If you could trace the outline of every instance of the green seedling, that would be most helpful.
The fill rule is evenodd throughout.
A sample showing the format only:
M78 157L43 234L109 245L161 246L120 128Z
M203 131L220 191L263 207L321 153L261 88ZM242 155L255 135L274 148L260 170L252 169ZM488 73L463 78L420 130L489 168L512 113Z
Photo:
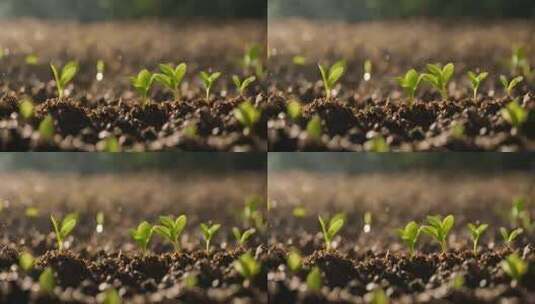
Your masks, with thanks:
M242 232L241 232L239 228L235 227L233 227L232 230L233 235L240 246L244 246L248 241L251 237L251 236L255 234L256 230L253 228L248 229Z
M513 97L513 92L517 85L521 83L524 79L524 77L523 76L519 76L515 77L509 81L505 75L501 75L500 77L500 81L506 92L509 97Z
M519 197L514 199L512 208L511 209L511 220L514 225L521 225L524 229L528 231L532 231L535 225L532 222L529 210L527 210L524 198Z
M233 81L238 91L241 96L244 96L247 88L255 81L256 81L256 77L255 76L251 76L244 79L243 78L243 82L237 75L233 75L232 78Z
M236 271L242 275L245 279L250 280L260 273L261 269L261 264L257 261L255 259L250 252L246 252L238 258L238 260L234 262L234 267Z
M328 221L324 220L320 215L318 218L321 228L325 243L326 250L331 250L331 244L333 239L343 226L345 222L345 216L342 214L337 214Z
M244 219L245 225L254 226L258 231L263 231L265 227L264 219L261 211L259 208L263 201L260 196L253 195L247 198L245 202L245 205L241 214L242 218Z
M100 82L101 81L102 81L104 77L105 67L105 62L102 60L98 60L96 66L97 73L96 76L96 80Z
M176 100L179 100L181 96L181 92L180 87L185 76L187 72L187 67L186 63L182 63L175 67L171 64L160 64L159 66L161 73L155 74L155 81L172 91Z
M35 108L32 101L30 99L26 98L19 104L19 112L22 118L26 120L28 120L34 116Z
M66 237L72 232L76 225L78 220L78 214L72 213L65 216L63 220L57 219L51 214L50 218L55 234L58 248L61 252L63 249L63 244Z
M308 137L315 141L320 141L322 136L322 121L321 119L318 115L314 115L311 120L307 123L306 130Z
M96 231L97 233L101 233L103 232L104 224L105 219L104 214L103 212L98 212L95 218L96 222Z
M287 113L290 118L295 121L296 120L300 118L302 114L302 109L301 105L298 101L294 100L291 100L287 105Z
M414 103L415 95L418 88L424 76L423 74L419 74L415 69L410 69L404 76L396 78L398 83L404 90L409 99L409 104L411 108Z
M340 79L343 75L345 71L346 67L346 62L342 60L337 62L329 68L329 67L318 64L321 75L326 93L326 98L331 99L333 89L335 85Z
M447 237L452 228L454 224L454 215L448 215L443 219L439 216L428 216L427 221L429 225L425 225L421 228L423 232L427 234L436 240L440 244L442 253L445 253L447 249Z
M141 70L137 76L131 78L131 84L142 97L142 105L144 106L148 105L150 101L149 98L149 94L152 86L156 78L155 74L153 74L146 69Z
M202 71L201 73L200 71L200 78L205 88L206 97L206 101L208 102L210 98L210 93L213 86L216 80L221 76L221 72L217 72L210 74L206 72Z
M309 273L306 278L306 282L307 288L309 291L316 292L322 289L322 275L320 270L318 267L314 267Z
M504 272L510 277L518 283L527 272L529 265L521 258L515 252L505 258L505 260L501 262L501 266Z
M61 70L61 74L59 71L53 64L50 64L51 70L52 70L58 92L58 98L61 99L64 97L64 90L68 83L72 81L77 73L79 69L78 63L74 61L69 61Z
M122 302L121 298L119 294L115 288L110 288L104 293L104 297L103 304L121 304Z
M260 79L264 77L264 70L261 58L262 50L261 46L257 44L254 44L248 48L245 53L243 57L242 64L245 70L254 69L256 76Z
M250 101L245 101L240 104L234 111L234 115L237 120L245 127L246 127L249 132L253 130L256 123L260 120L261 116L260 110L256 109Z
M373 216L371 212L365 212L363 218L364 225L363 228L363 232L365 233L369 233L371 230L373 220Z
M200 226L205 242L205 248L207 253L209 253L211 248L210 249L211 241L221 226L220 224L208 225L204 223L201 223Z
M51 115L47 115L40 123L38 127L38 132L40 136L40 138L46 141L51 141L54 136L55 132L54 125L54 120Z
M449 63L443 67L439 64L428 64L427 69L428 73L423 74L423 80L427 82L437 90L439 91L443 99L446 100L448 97L448 91L447 86L449 82L455 71L455 67L453 63Z
M471 84L473 91L473 99L476 100L477 98L478 91L482 82L488 77L488 73L487 72L483 72L479 74L476 75L474 72L470 71L468 73L468 77L471 83Z
M149 223L145 221L143 221L136 227L138 228L132 229L130 230L130 234L132 238L135 242L141 249L144 255L146 255L148 251L148 246L151 240L154 231L154 227Z
M523 229L522 228L518 228L511 230L513 231L508 231L505 227L501 227L500 229L500 233L507 247L511 248L512 246L511 247L512 244L519 235L523 233Z
M412 221L411 221L403 228L397 230L399 236L409 249L409 253L411 257L413 257L415 253L415 246L418 240L419 236L421 232L421 229L416 222Z
M187 224L187 215L179 215L176 219L171 216L163 216L159 218L160 225L154 225L154 232L164 238L172 244L177 252L180 248L180 237L184 230Z
M287 264L289 269L294 273L295 273L301 270L303 264L301 255L297 252L298 251L293 250L288 254L287 260Z
M363 77L364 81L368 81L371 80L372 73L373 67L372 61L370 60L366 60L363 65L364 74Z
M518 47L518 46L513 48L510 65L511 63L511 74L515 75L513 74L521 73L526 77L530 77L532 72L531 71L530 63L529 63L524 47Z
M33 268L35 264L35 259L31 254L27 252L23 252L19 257L19 265L21 268L22 269L27 272L33 269Z
M48 267L40 274L38 281L39 279L39 283L40 291L43 293L48 294L52 294L56 286L56 282L54 272L52 268Z
M473 244L473 252L477 257L477 252L478 244L479 240L488 227L488 225L486 224L482 224L477 226L469 222L468 227L472 238Z
M515 100L509 103L500 111L502 118L512 126L517 129L521 127L527 121L528 117L528 113L521 105L520 107L519 103Z

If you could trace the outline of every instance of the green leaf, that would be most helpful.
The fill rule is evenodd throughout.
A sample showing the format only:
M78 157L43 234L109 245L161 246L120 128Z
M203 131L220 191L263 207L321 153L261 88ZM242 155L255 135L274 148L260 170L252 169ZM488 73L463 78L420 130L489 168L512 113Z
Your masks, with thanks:
M293 120L294 120L298 119L301 115L302 112L300 103L299 102L295 100L292 100L288 103L287 108L287 112L289 117Z
M48 294L52 294L56 285L56 283L53 270L52 268L48 267L40 274L39 278L39 282L40 290L43 292Z
M513 126L517 128L521 126L527 121L528 117L528 113L525 109L520 106L516 100L515 100L507 104L505 108L501 110L501 114L503 119Z
M60 81L63 87L72 80L78 71L78 63L77 63L73 61L69 61L63 68L61 74Z
M42 139L45 140L51 140L54 136L55 132L54 127L54 121L51 115L47 115L40 123L38 129L39 134Z
M344 220L342 219L337 219L329 228L328 233L331 238L335 236L343 226L344 224Z
M20 103L19 108L19 112L22 117L26 120L30 119L34 114L34 106L31 100L27 99L25 99Z
M314 267L306 277L306 281L307 287L309 291L318 291L321 289L322 285L321 271L318 267Z
M322 135L322 133L321 118L317 115L316 115L312 117L312 118L307 124L306 131L309 137L314 140L320 140Z
M291 251L288 255L287 260L287 264L289 268L292 272L296 272L300 270L302 266L302 258L300 254L296 251Z
M29 253L27 252L23 252L19 257L19 264L22 269L27 272L31 270L33 268L35 261L34 257Z
M116 289L112 288L111 288L107 290L104 295L104 299L103 304L121 304L122 302L121 298L119 295L119 294Z

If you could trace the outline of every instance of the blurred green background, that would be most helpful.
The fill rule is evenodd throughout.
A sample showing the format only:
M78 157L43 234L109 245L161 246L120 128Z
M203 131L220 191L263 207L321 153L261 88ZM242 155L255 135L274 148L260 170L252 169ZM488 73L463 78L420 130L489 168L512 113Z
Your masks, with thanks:
M207 17L230 18L258 18L265 19L267 15L267 0L0 0L0 17L18 17L29 16L43 18L66 18L87 21L120 18L159 17Z
M417 16L422 17L464 17L501 18L526 18L535 17L535 0L269 0L269 17L276 17L299 16L313 18L333 18L351 21L361 21L375 19L400 18Z
M63 153L7 153L0 153L0 171L10 171L31 170L53 172L73 172L83 174L133 172L144 170L148 170L179 175L186 177L190 174L200 174L204 173L215 174L227 174L236 172L253 171L260 175L265 176L266 172L267 161L265 153L228 153L188 152L174 153L170 152L156 153Z

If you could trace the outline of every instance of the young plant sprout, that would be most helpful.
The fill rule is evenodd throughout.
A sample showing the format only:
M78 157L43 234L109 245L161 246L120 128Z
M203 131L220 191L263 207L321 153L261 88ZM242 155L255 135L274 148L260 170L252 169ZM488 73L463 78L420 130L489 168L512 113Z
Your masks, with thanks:
M21 268L22 269L27 272L31 270L35 264L35 259L31 254L27 252L23 252L19 257L19 265Z
M210 98L210 93L213 86L215 82L221 75L221 73L217 72L210 74L206 72L202 71L201 73L200 71L200 78L202 81L205 88L206 96L206 101L208 102Z
M427 234L436 240L440 244L442 253L445 253L447 249L447 237L454 224L454 215L449 215L443 219L439 216L428 216L427 221L429 225L425 225L421 228L423 232Z
M39 282L40 291L43 293L48 294L53 294L53 292L56 286L56 282L54 272L52 268L51 267L47 267L40 275L38 280Z
M54 125L54 120L51 115L47 115L40 123L38 127L38 132L40 136L40 138L46 141L51 141L54 136L55 132Z
M240 104L234 111L234 115L237 120L245 127L246 127L249 132L252 131L256 123L260 120L261 116L261 112L253 106L250 101L245 101Z
M301 105L298 101L294 100L291 100L287 105L287 113L290 118L295 121L296 120L302 115L302 109Z
M143 221L136 227L138 228L132 229L130 230L130 234L132 238L135 242L142 250L143 254L146 255L148 251L148 246L151 240L154 231L154 227L149 223L145 221Z
M238 273L240 273L245 279L250 280L260 273L261 269L261 264L257 261L255 259L250 252L246 252L238 258L238 260L234 262L234 267Z
M96 222L96 232L98 233L102 233L104 228L104 225L105 217L103 212L98 212L95 218Z
M232 230L233 235L240 246L244 246L248 241L251 237L256 231L254 228L251 228L242 232L241 232L239 228L235 227L233 227Z
M328 221L327 226L325 220L319 215L318 218L322 231L323 236L325 242L326 250L331 250L331 244L333 239L343 226L345 221L343 214L337 214Z
M424 74L423 79L430 84L439 91L443 99L446 100L448 97L448 91L447 86L450 80L454 73L455 68L453 63L450 63L443 67L439 64L428 64L427 67L428 73Z
M530 77L531 75L531 69L529 61L528 61L524 47L517 46L513 48L513 52L511 58L511 70L512 74L521 73L526 77Z
M468 77L471 83L471 84L473 91L473 99L476 100L478 91L482 82L488 77L488 73L487 72L483 72L479 74L475 74L474 72L470 71L468 73Z
M512 208L511 209L511 218L513 225L521 225L525 230L529 231L533 230L534 226L535 226L532 222L529 210L526 209L525 202L524 198L519 197L514 199Z
M72 232L76 225L78 218L78 214L72 213L65 216L63 220L57 219L51 214L50 219L54 230L59 251L63 250L64 241L67 236Z
M343 75L346 68L346 62L342 60L337 62L329 68L329 67L318 64L321 75L326 93L326 98L331 99L333 89L335 85Z
M372 80L371 79L372 72L373 68L373 65L371 60L366 60L364 63L363 67L364 71L363 79L366 81Z
M522 76L518 76L514 78L509 81L505 75L501 75L500 77L500 81L506 92L509 97L512 97L514 89L515 89L517 85L521 83L524 79L524 77Z
M258 78L264 78L264 71L261 58L262 51L261 46L257 44L254 44L248 48L245 53L243 57L242 64L245 70L254 69L255 73Z
M500 111L502 118L512 126L517 129L518 129L527 121L528 117L528 112L522 107L519 104L516 100L514 100L507 104L505 108Z
M293 250L288 254L287 260L287 264L289 269L294 273L298 272L302 267L302 258L300 254L297 251Z
M413 255L414 257L415 250L415 246L418 240L421 230L421 229L416 222L412 221L411 221L403 228L397 230L399 235L402 240L407 246L409 249L409 253L412 259Z
M187 72L187 67L186 63L182 63L175 67L170 64L163 64L159 65L161 73L155 74L155 81L159 83L172 91L176 100L179 100L181 96L181 92L180 87L183 80Z
M511 248L513 246L511 246L514 241L519 235L523 233L523 229L521 228L517 228L511 231L508 231L505 227L501 227L500 229L500 233L507 247Z
M409 98L409 104L412 108L416 92L424 76L423 74L419 74L415 69L410 69L404 76L396 78L398 83L404 90L406 94Z
M180 237L184 229L187 224L187 219L186 215L180 215L175 219L171 216L163 216L159 218L160 224L154 226L154 232L164 238L172 244L173 244L175 251L178 251L180 248Z
M22 118L26 120L27 120L34 116L34 112L35 112L33 103L29 98L25 99L19 104L19 112Z
M256 77L255 76L251 76L244 79L243 78L243 82L237 75L233 75L232 78L233 81L238 91L241 96L244 96L245 94L246 89L256 80Z
M58 92L58 98L63 100L64 94L64 90L67 84L73 80L78 71L79 67L78 63L74 61L70 61L61 69L60 73L57 67L50 63L51 70L52 70Z
M146 69L141 70L137 76L131 78L131 82L133 86L142 97L142 105L145 106L149 104L149 93L152 86L156 77L155 75L150 72Z
M473 244L473 252L475 256L477 256L477 252L478 244L479 240L484 233L488 227L488 224L482 224L477 226L469 222L468 227L472 238Z
M103 80L104 76L105 66L105 62L102 60L98 60L96 66L97 73L96 76L96 80L100 82L101 81Z
M242 218L244 219L245 225L254 226L258 231L263 231L265 227L264 219L261 211L259 208L259 206L263 201L261 197L256 195L252 195L246 199L245 204L242 213Z
M501 262L501 266L504 272L510 277L518 283L522 278L528 271L528 264L521 258L515 252L505 258L505 260Z
M306 128L306 132L307 134L312 140L319 141L321 140L322 132L322 123L321 118L317 115L316 115L312 117L312 118L307 124Z
M314 267L309 273L306 278L306 282L307 288L310 291L316 292L320 290L322 287L322 275L320 270L318 267Z
M205 242L205 244L206 252L209 253L210 251L210 247L211 241L221 226L220 224L208 225L204 223L201 223L200 226Z

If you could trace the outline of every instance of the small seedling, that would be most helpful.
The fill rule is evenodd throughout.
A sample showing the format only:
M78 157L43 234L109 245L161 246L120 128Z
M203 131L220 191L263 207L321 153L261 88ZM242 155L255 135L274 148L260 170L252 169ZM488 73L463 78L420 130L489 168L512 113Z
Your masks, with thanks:
M525 230L529 231L533 230L534 226L535 226L532 222L529 210L527 210L524 198L519 197L514 199L512 208L511 209L511 218L513 225L521 225Z
M397 230L399 235L402 240L406 244L409 249L409 253L411 257L413 257L415 252L415 246L418 240L421 230L421 229L416 222L412 221L411 221L403 228Z
M531 75L531 69L529 61L528 61L524 47L515 46L513 50L511 58L511 70L512 74L521 73L526 77L530 77Z
M237 75L233 75L232 79L238 91L241 96L244 96L245 94L246 89L256 80L256 77L255 76L251 76L242 80Z
M22 269L27 272L31 270L33 267L35 263L35 259L31 254L27 252L23 252L19 257L19 265L21 268Z
M62 99L64 95L64 90L67 84L73 80L78 71L79 67L78 63L74 61L69 61L62 69L60 74L58 70L53 64L50 64L51 70L52 70L58 92L58 99Z
M424 74L423 79L430 84L439 91L443 99L446 100L448 97L448 91L447 86L450 80L454 73L455 68L453 63L450 63L443 67L439 64L428 64L427 67L428 73Z
M246 252L245 254L241 255L235 263L234 262L234 267L245 279L250 280L260 273L261 269L261 264L257 261L255 259L250 252Z
M319 63L318 65L321 75L326 93L326 98L331 99L333 89L335 85L343 75L345 71L346 67L345 61L341 60L336 63L329 68L327 66L323 66Z
M473 99L476 100L478 91L482 82L488 77L488 73L487 72L483 72L479 74L476 75L474 72L470 71L468 73L468 77L470 80L473 91Z
M233 235L240 246L244 246L251 237L256 231L254 228L251 228L242 232L241 232L239 228L235 227L233 227L232 230Z
M441 247L442 253L445 253L447 249L447 237L454 224L454 215L449 215L443 219L439 216L428 216L427 221L429 225L425 225L421 228L423 232L429 235L433 238L439 243Z
M287 264L289 269L294 273L295 273L301 270L302 266L302 258L300 254L297 251L293 250L288 254L287 260Z
M366 60L363 65L364 73L363 77L364 81L368 81L371 80L372 72L373 68L373 64L372 64L371 60Z
M298 101L294 100L291 100L287 105L287 113L290 118L295 121L296 120L302 115L302 109L301 105Z
M52 223L56 238L58 248L61 252L63 249L63 243L66 237L72 232L76 225L78 218L78 214L72 213L65 216L61 222L58 218L57 220L53 215L49 216Z
M424 76L423 74L419 74L415 69L411 69L404 76L396 78L398 83L404 90L406 94L409 98L409 105L411 108L414 103L414 100L416 92Z
M318 267L314 267L309 273L306 278L306 282L307 288L310 291L315 292L319 291L322 287L322 275L320 270Z
M154 225L154 232L161 236L170 242L174 247L177 252L180 248L180 237L184 229L187 224L187 219L186 215L180 215L175 219L171 216L164 216L160 217L159 222L160 220L160 225Z
M516 100L515 100L505 105L507 106L500 111L502 118L515 128L519 128L527 121L528 117L528 113L525 109L520 106Z
M373 216L371 212L365 212L363 218L364 225L363 228L363 232L365 233L369 233L371 230L373 220Z
M482 224L478 226L477 226L469 222L468 227L472 238L473 244L473 252L477 257L477 248L479 240L485 231L488 227L488 225L486 224Z
M343 226L345 221L343 214L338 214L333 217L328 221L328 225L326 225L326 221L319 215L318 218L322 231L325 243L326 250L331 250L331 243L333 239Z
M243 57L242 64L245 70L249 70L253 68L255 72L257 77L261 79L264 77L264 70L261 58L262 50L261 46L257 44L254 44L248 48L245 53Z
M104 214L103 212L98 212L95 219L96 221L96 231L97 233L101 233L103 232L104 224L105 219Z
M55 133L54 124L54 120L51 115L47 115L40 123L38 127L38 131L40 138L44 140L45 141L49 141L53 138Z
M33 117L35 111L34 110L35 106L34 108L33 102L29 99L25 99L20 103L19 108L19 112L22 118L26 120L28 120L32 117Z
M56 286L56 282L53 269L49 267L48 267L40 274L39 279L39 281L40 291L46 294L52 294Z
M250 101L245 101L240 104L234 111L234 115L237 120L245 127L246 127L249 132L252 131L256 123L260 120L261 116L261 112L253 106Z
M511 246L514 241L519 235L523 233L523 229L521 228L517 228L509 232L505 227L501 227L500 229L500 233L507 247L511 248Z
M210 98L210 93L213 86L216 80L221 76L221 72L217 72L210 74L206 72L202 71L201 73L200 71L200 78L205 88L206 95L206 101L208 102Z
M258 208L260 204L262 204L263 199L259 196L253 195L246 199L244 208L241 215L245 222L245 225L249 225L255 227L258 231L263 231L265 227L264 219L261 210Z
M155 75L155 81L156 81L172 91L176 100L179 100L181 96L181 92L180 87L183 80L187 72L187 67L186 63L182 63L175 67L170 64L163 64L159 65L161 73Z
M131 78L132 85L142 97L142 105L145 106L149 104L149 93L152 86L155 80L156 76L150 72L146 69L141 70L137 76Z
M96 76L96 80L100 82L101 81L102 81L104 77L105 67L105 62L102 60L98 60L96 66L97 73Z
M211 241L221 226L220 224L216 224L208 226L207 224L201 222L200 227L205 241L205 245L206 251L208 254L210 251L210 247Z
M136 229L132 229L130 230L130 234L133 239L137 245L141 248L144 255L146 255L148 251L148 246L151 240L154 231L154 227L149 223L145 221L143 221L138 225Z
M509 97L512 97L515 87L519 84L524 80L524 77L522 76L518 76L514 78L509 81L505 75L501 75L500 77L500 81L506 92Z
M119 294L115 288L110 288L104 293L104 297L103 304L121 304L122 302L121 298Z
M310 138L315 141L320 141L322 136L322 123L321 118L317 115L316 115L312 117L312 118L307 124L306 128L306 132L309 138Z
M517 282L521 280L523 276L527 273L528 269L528 264L521 258L515 252L505 258L505 260L501 262L501 266L504 272L510 277Z

